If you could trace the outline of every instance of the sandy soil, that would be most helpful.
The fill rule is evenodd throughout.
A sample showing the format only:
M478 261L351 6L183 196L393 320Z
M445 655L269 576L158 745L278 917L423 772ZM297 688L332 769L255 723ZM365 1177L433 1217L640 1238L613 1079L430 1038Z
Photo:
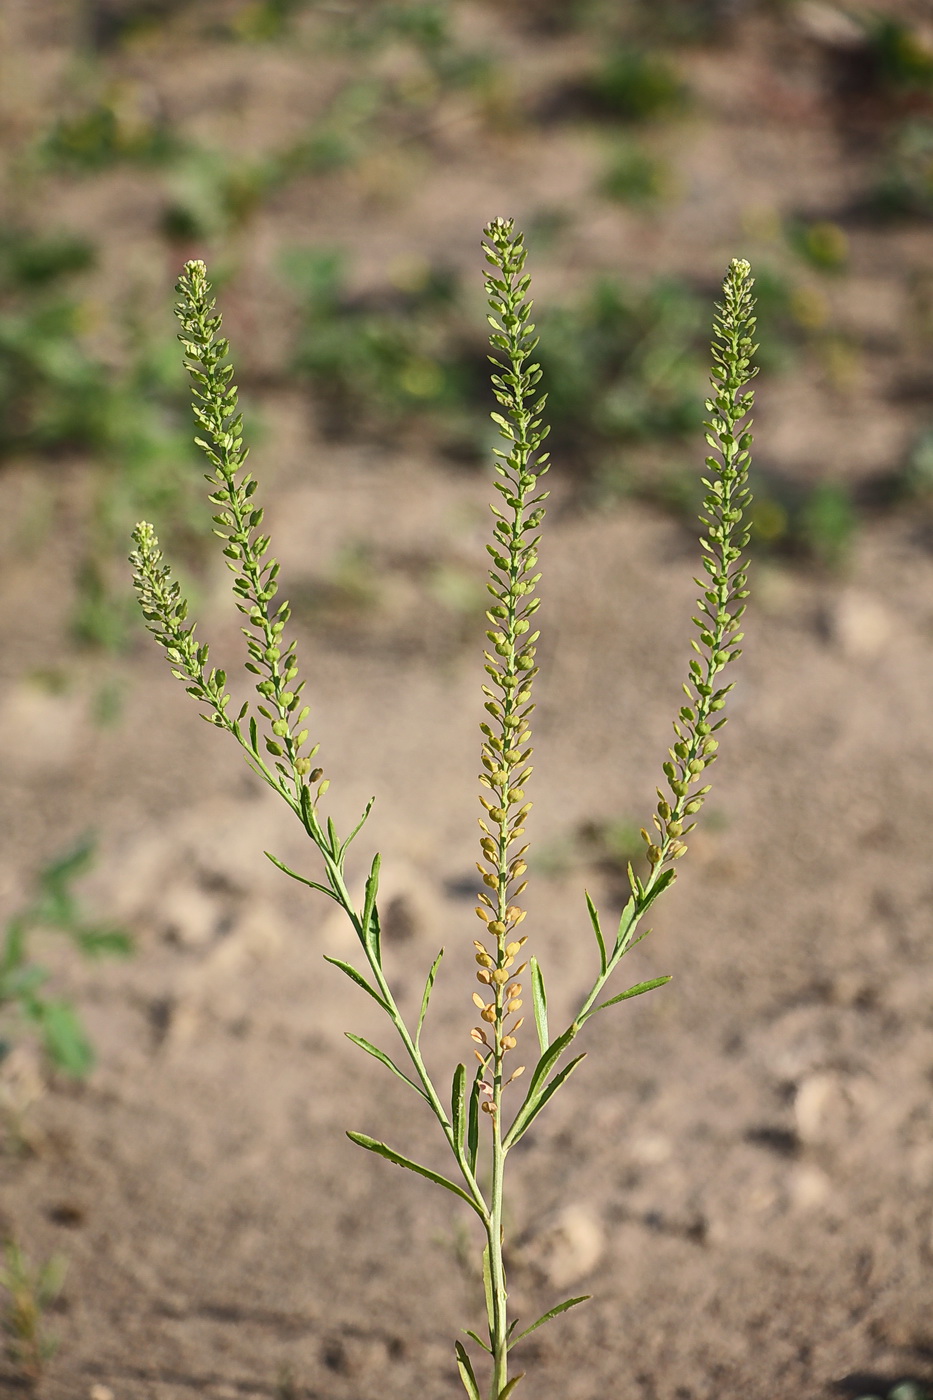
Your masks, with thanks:
M630 982L671 971L673 983L594 1022L585 1036L589 1059L515 1156L510 1211L512 1301L528 1320L569 1291L594 1297L527 1344L525 1392L550 1400L794 1400L881 1392L903 1376L933 1382L933 951L928 833L933 825L933 575L929 523L918 506L868 521L841 575L762 562L711 809L649 938L629 959ZM121 666L123 722L95 727L91 702L106 662L67 650L67 616L86 491L81 462L43 468L52 522L37 540L33 468L12 463L1 477L0 655L2 892L12 908L41 861L92 824L102 853L85 895L137 935L139 955L124 965L64 965L59 979L84 1009L101 1061L86 1086L51 1085L27 1115L33 1151L2 1159L1 1214L35 1257L68 1256L68 1283L52 1324L61 1346L40 1387L43 1400L119 1399L451 1400L458 1392L451 1339L481 1318L472 1226L441 1196L348 1143L348 1127L385 1138L441 1165L430 1122L342 1034L382 1035L370 1006L321 956L352 953L345 928L264 861L264 848L311 873L299 831L218 735L209 734L145 636ZM324 442L299 395L265 398L266 436L257 454L287 592L298 599L298 637L338 827L378 796L353 872L382 850L392 974L403 1005L415 1009L429 961L446 946L427 1042L439 1075L469 1053L481 617L470 590L455 608L430 582L442 566L462 581L482 578L488 482L425 451ZM619 875L586 854L576 835L588 821L646 820L686 662L696 549L683 525L639 503L585 512L558 461L545 545L529 929L559 1016L585 984L594 958L581 890L611 910L620 899ZM818 54L801 39L779 66L776 20L749 14L726 50L688 50L681 61L706 104L667 137L681 174L681 202L656 222L596 203L542 260L539 297L590 267L673 268L714 278L762 210L844 211L868 162L825 95ZM403 160L402 190L388 195L373 174L295 185L259 216L244 246L233 321L252 328L249 365L256 378L279 351L279 331L260 329L275 247L296 237L346 242L359 251L364 279L414 247L477 268L478 227L494 212L587 204L594 156L584 132L521 124L491 134L454 109L431 163ZM853 376L839 385L811 362L761 385L760 457L790 475L867 480L897 464L922 415L895 387L929 371L930 344L903 331L912 286L933 273L929 226L871 227L851 221L851 271L826 293L860 349ZM282 131L313 109L302 49L174 51L169 41L121 59L197 129ZM63 180L41 196L67 223L104 236L105 277L165 279L144 176L121 170L96 183ZM11 5L5 23L20 56L33 54L49 95L69 56L55 7ZM575 45L510 26L501 41L523 56L518 85L528 95L580 62ZM314 607L342 549L362 542L374 563L374 596L364 608ZM203 583L203 630L234 671L238 625L219 567ZM52 695L33 680L54 653L70 666L71 686ZM504 21L483 7L465 12L473 35L488 39ZM8 1369L0 1393L22 1393Z

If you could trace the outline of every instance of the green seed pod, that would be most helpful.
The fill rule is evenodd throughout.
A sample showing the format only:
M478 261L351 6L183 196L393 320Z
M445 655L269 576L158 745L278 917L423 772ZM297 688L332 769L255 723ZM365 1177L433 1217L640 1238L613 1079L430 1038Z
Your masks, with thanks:
M279 719L273 723L272 728L273 733L279 737L285 737L289 731L289 726L287 720Z
M662 857L662 852L658 846L653 844L649 845L646 853L649 861L653 866L659 863Z

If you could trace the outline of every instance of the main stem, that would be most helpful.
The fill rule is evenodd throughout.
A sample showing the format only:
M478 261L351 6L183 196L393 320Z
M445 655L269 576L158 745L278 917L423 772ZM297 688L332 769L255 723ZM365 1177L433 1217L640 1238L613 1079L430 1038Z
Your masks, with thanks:
M503 1148L499 1108L501 1096L501 1062L496 1071L494 1089L496 1112L493 1118L491 1209L488 1231L489 1269L490 1278L489 1323L490 1343L493 1355L492 1386L490 1400L497 1400L508 1381L508 1307L503 1252L503 1183L506 1152Z

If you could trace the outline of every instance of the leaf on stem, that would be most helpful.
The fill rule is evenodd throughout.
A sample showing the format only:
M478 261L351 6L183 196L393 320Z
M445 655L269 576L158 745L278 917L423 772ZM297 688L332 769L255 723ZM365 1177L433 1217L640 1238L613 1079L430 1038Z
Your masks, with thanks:
M462 1343L458 1340L455 1345L459 1373L465 1389L471 1400L481 1400L479 1388L469 1356Z
M523 1331L510 1342L510 1349L546 1322L575 1306L590 1299L592 1295L582 1295L564 1301L549 1310L534 1323Z
M479 1091L485 1069L485 1061L477 1067L471 1090L468 1111L467 1138L467 1159L471 1172L475 1173L477 1159L479 1135Z
M477 1333L470 1329L463 1329L465 1334L473 1340L484 1350L490 1355L493 1355L491 1348L479 1337Z
M295 872L270 852L266 851L264 853L271 863L288 876L312 889L325 894L336 902L340 903L339 897L328 887L307 878Z
M361 922L361 936L364 946L374 957L377 965L381 965L381 953L379 945L379 928L375 908L381 861L380 853L376 853L373 860L371 871L366 883L364 904Z
M370 814L376 799L372 797L367 803L360 821L338 848L336 842L332 842L332 849L336 850L338 864L342 862L350 845L361 830ZM330 818L328 824L332 824Z
M534 1099L539 1092L550 1071L557 1062L564 1051L578 1032L579 1026L575 1021L551 1044L546 1048L533 1072L523 1107Z
M620 1002L640 995L667 983L671 980L671 976L667 975L639 983L596 1006L590 1014Z
M530 961L530 965L532 992L535 1021L542 1055L547 1051L549 1043L547 1012L547 999L544 981L537 958L533 956Z
M459 1158L463 1149L463 1140L465 1109L465 1087L466 1069L463 1064L458 1064L453 1075L451 1098L451 1121L456 1152Z
M519 1383L524 1377L525 1373L523 1372L513 1377L499 1393L498 1400L507 1400L512 1395Z
M407 1158L380 1142L358 1132L348 1131L347 1136L351 1141L399 1166L422 1176L443 1187L464 1201L482 1218L482 1213L478 1205L461 1188L438 1173Z
M369 994L385 1012L392 1014L389 1006L358 970L348 963L336 958L323 954L325 961L337 967L342 971L363 990Z
M415 1046L419 1045L421 1032L427 1011L436 976L442 959L444 955L443 947L439 952L428 974L423 994L415 1038Z
M600 959L600 973L605 975L607 968L607 955L605 943L600 924L598 913L588 891L584 891L588 911L598 946Z
M549 1100L566 1081L577 1066L587 1055L583 1052L568 1064L540 1093L534 1101L525 1103L519 1111L510 1129L504 1145L508 1149L514 1146Z
M387 1054L379 1049L363 1038L349 1032L345 1032L346 1038L382 1063L398 1077L411 1087L423 1098L427 1098L423 1090L396 1065Z

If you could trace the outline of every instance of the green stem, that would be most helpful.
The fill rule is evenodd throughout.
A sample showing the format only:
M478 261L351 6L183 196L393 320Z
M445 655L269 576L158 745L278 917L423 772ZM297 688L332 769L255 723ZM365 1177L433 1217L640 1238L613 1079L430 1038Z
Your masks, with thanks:
M503 1147L500 1114L502 1079L500 1054L494 1081L494 1100L496 1111L493 1118L491 1205L488 1233L490 1284L489 1311L489 1334L493 1360L492 1386L490 1400L497 1400L508 1381L508 1314L506 1281L503 1254L503 1191L506 1151Z

